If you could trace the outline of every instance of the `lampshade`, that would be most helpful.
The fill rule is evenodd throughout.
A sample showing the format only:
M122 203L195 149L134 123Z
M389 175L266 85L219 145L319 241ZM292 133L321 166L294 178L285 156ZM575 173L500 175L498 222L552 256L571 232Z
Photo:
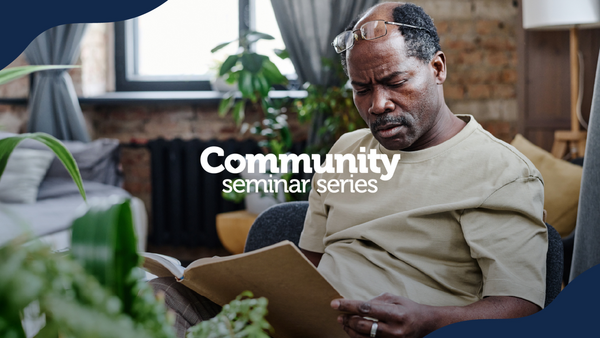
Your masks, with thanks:
M523 12L523 27L526 29L566 29L576 25L582 28L600 27L600 0L522 0Z

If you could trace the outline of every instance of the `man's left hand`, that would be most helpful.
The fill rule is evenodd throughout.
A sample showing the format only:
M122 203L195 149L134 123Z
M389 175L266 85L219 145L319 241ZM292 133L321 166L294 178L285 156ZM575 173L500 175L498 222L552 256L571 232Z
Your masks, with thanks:
M540 310L539 306L525 299L509 296L490 296L465 306L433 306L420 304L403 297L385 293L369 301L364 301L337 299L331 302L332 308L346 313L337 318L350 337L370 337L373 321L363 317L375 318L378 322L375 336L379 338L394 337L422 337L444 326L461 321L476 319L511 318L523 317L535 313Z
M343 325L344 329L350 337L370 337L371 331L374 321L363 317L368 317L378 320L377 324L376 337L380 338L391 337L422 337L433 331L430 307L426 305L419 304L404 297L385 293L368 301L363 301L340 299L335 300L331 302L332 308L344 312L349 312L338 317L338 321Z

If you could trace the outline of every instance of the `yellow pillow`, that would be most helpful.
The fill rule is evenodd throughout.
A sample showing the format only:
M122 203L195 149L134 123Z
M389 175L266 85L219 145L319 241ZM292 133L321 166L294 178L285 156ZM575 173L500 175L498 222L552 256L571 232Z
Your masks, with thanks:
M564 237L570 234L574 230L576 223L577 211L582 173L582 167L575 165L563 160L555 158L548 152L538 147L530 142L518 133L511 144L531 161L541 173L544 181L544 194L545 200L544 207L547 212L547 217L546 222L551 225Z

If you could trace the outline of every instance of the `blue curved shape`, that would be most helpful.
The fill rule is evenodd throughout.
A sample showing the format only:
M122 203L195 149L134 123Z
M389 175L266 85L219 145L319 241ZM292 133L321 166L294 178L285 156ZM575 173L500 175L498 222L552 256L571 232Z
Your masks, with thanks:
M541 337L545 338L590 337L600 337L600 326L597 321L600 317L600 264L583 273L572 281L558 296L550 305L541 311L531 316L515 319L491 320L481 320L469 321L453 324L440 329L427 336L429 338L446 338L450 337L471 338L481 337L490 338L520 338Z
M0 12L3 16L0 20L0 69L4 68L20 55L33 39L46 30L59 25L73 23L115 22L124 20L139 16L163 4L167 0L89 0L85 1L77 0L3 0L0 4Z

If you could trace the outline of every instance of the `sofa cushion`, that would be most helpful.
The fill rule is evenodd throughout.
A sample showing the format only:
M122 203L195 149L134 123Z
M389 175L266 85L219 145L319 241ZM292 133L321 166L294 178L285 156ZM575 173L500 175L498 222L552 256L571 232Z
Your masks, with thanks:
M563 237L569 235L575 228L577 216L577 211L582 173L582 168L563 160L555 158L548 152L536 146L530 142L521 135L517 135L511 143L514 147L526 156L536 167L542 175L544 182L544 196L545 200L544 207L547 211L547 223L553 226L559 233Z
M0 202L9 203L35 203L38 193L38 188L48 169L55 155L50 150L20 149L16 148L11 154L1 178L0 179Z
M24 231L23 225L27 226L36 237L54 233L69 228L73 220L80 215L79 207L86 205L72 179L60 178L51 178L45 180L40 186L38 197L43 197L34 204L12 204L3 206L7 210L0 210L0 244L17 236ZM88 199L99 198L104 198L111 195L130 197L129 193L120 188L89 181L83 181L84 186Z
M67 149L73 156L79 168L83 180L93 181L116 186L120 186L122 182L122 176L118 168L119 162L119 141L115 139L98 139L88 143L77 141L61 141ZM69 174L60 160L55 156L47 172L46 178L56 177L65 178L70 178ZM23 149L28 149L49 150L44 144L34 140L26 139L19 144L18 148ZM10 136L17 135L10 133L0 132L0 139Z
M121 177L118 170L119 158L119 141L115 139L99 139L89 143L85 143L77 141L62 141L73 156L78 166L83 179L116 186L120 185L121 181ZM69 174L59 159L55 158L48 171L47 177L62 178L70 178Z

